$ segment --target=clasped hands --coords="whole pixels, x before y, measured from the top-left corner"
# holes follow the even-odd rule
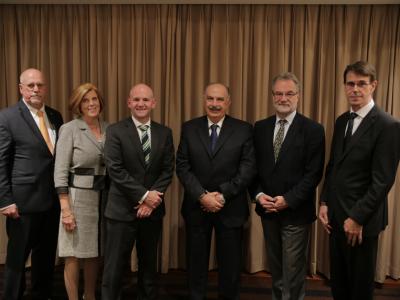
[[[362,242],[362,234],[363,226],[359,224],[351,218],[348,217],[344,222],[343,225],[343,229],[347,239],[347,243],[352,246],[355,246],[358,242],[359,246]],[[319,219],[323,225],[325,230],[328,234],[330,234],[332,228],[330,224],[329,224],[328,213],[328,207],[325,203],[320,206],[319,215]]]
[[[149,191],[149,192],[143,202],[135,207],[136,210],[137,208],[137,217],[140,218],[144,218],[149,217],[154,209],[155,209],[161,204],[162,200],[163,193],[153,190],[154,191]]]
[[[266,213],[275,213],[283,210],[287,208],[288,206],[283,196],[278,196],[272,197],[268,195],[264,194],[261,194],[257,199],[260,205],[264,208]]]
[[[225,201],[222,194],[218,192],[207,192],[201,196],[199,200],[201,205],[202,209],[207,212],[215,213],[219,211],[224,207]]]

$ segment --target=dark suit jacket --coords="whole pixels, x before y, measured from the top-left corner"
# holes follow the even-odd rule
[[[136,217],[137,210],[134,209],[147,190],[155,190],[164,193],[171,182],[174,168],[174,151],[172,135],[172,131],[167,127],[155,122],[151,121],[151,151],[149,164],[146,168],[141,142],[134,123],[131,117],[130,117],[108,127],[106,132],[105,153],[105,160],[111,181],[107,204],[106,205],[105,216],[111,219],[122,221],[133,221]],[[164,216],[165,212],[165,206],[163,201],[152,213],[150,218],[154,219],[158,219]]]
[[[285,224],[298,225],[310,223],[315,220],[315,190],[322,177],[324,164],[325,150],[325,137],[323,127],[319,124],[296,112],[295,118],[289,128],[281,148],[277,161],[275,164],[273,145],[276,116],[272,116],[266,119],[256,122],[254,132],[254,141],[257,165],[257,175],[251,189],[253,199],[258,193],[262,192],[272,197],[280,195],[284,197],[289,207],[281,212],[267,214],[258,202],[255,209],[259,215],[264,218],[280,219]]]
[[[54,169],[54,158],[48,148],[44,139],[29,110],[22,100],[15,105],[0,112],[0,208],[16,203],[20,213],[32,213],[45,211],[55,206],[59,206],[59,201],[55,192],[53,175]],[[45,108],[49,121],[55,129],[57,134],[59,129],[63,122],[61,114],[57,111],[47,106]]]
[[[182,214],[186,221],[195,224],[200,224],[207,213],[200,208],[199,196],[206,191],[210,192],[217,191],[222,193],[226,201],[225,206],[215,216],[221,220],[226,227],[239,227],[246,221],[248,214],[247,188],[255,174],[255,163],[252,139],[252,126],[246,122],[226,116],[224,121],[213,154],[210,149],[210,141],[207,117],[203,116],[184,123],[182,127],[181,138],[177,154],[177,174],[185,190],[182,208]]]
[[[325,180],[320,200],[327,202],[329,219],[335,218],[337,224],[341,227],[347,217],[350,217],[363,226],[363,235],[368,236],[376,235],[386,227],[388,221],[387,210],[387,195],[394,181],[399,160],[400,150],[400,123],[388,114],[382,111],[375,105],[363,120],[353,135],[350,142],[343,153],[343,143],[349,112],[344,113],[336,120],[331,148],[330,160],[326,169]]]

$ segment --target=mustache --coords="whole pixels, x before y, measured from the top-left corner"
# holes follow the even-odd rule
[[[221,111],[222,109],[222,107],[220,106],[211,105],[207,106],[208,109],[212,111]]]

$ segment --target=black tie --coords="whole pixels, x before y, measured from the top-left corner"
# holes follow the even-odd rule
[[[351,139],[352,135],[354,120],[357,116],[357,114],[353,112],[351,112],[349,116],[348,122],[347,125],[347,129],[345,135],[343,146],[343,151],[345,150]]]
[[[211,133],[210,137],[211,143],[211,152],[213,152],[215,148],[216,143],[218,138],[217,131],[218,125],[216,124],[214,124],[210,126],[211,128]]]

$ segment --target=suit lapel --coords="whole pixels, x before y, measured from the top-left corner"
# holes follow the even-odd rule
[[[44,149],[50,154],[51,154],[50,150],[49,150],[45,141],[35,121],[32,116],[31,112],[30,111],[23,101],[24,100],[20,100],[18,103],[21,114],[22,117],[37,138],[40,142]]]
[[[268,160],[267,164],[271,166],[275,165],[274,152],[273,145],[274,133],[276,118],[275,116],[272,118],[267,120],[260,133],[261,135],[261,140],[264,141],[262,155],[266,154]]]
[[[77,119],[79,128],[80,128],[83,133],[94,145],[101,153],[103,151],[102,147],[102,143],[99,143],[95,137],[92,133],[89,127],[85,121],[81,119]],[[101,132],[105,132],[103,130],[105,129],[101,128]],[[101,123],[100,121],[100,125],[101,127]]]
[[[200,119],[199,127],[197,128],[197,132],[202,143],[204,147],[210,158],[213,156],[211,152],[211,143],[209,135],[208,122],[207,117],[204,117]]]
[[[145,170],[146,166],[146,165],[144,157],[143,150],[139,135],[138,134],[137,129],[132,119],[130,117],[126,119],[125,124],[127,131],[127,136],[133,144],[140,162]]]
[[[161,134],[160,129],[155,122],[151,122],[151,129],[150,127],[151,133],[151,145],[150,160],[148,166],[149,167],[150,167],[155,158],[156,155],[162,151],[158,151],[159,146],[160,142]]]
[[[226,116],[219,134],[215,147],[214,151],[211,156],[215,156],[221,148],[233,133],[234,131],[231,120],[229,116]]]
[[[376,120],[377,111],[377,107],[375,106],[374,106],[361,122],[359,126],[351,138],[350,141],[342,155],[341,158],[342,160],[346,155],[347,153],[351,151],[353,147],[357,144],[359,139],[363,136],[374,123]],[[345,139],[342,137],[342,141]],[[343,146],[343,141],[342,144]]]

